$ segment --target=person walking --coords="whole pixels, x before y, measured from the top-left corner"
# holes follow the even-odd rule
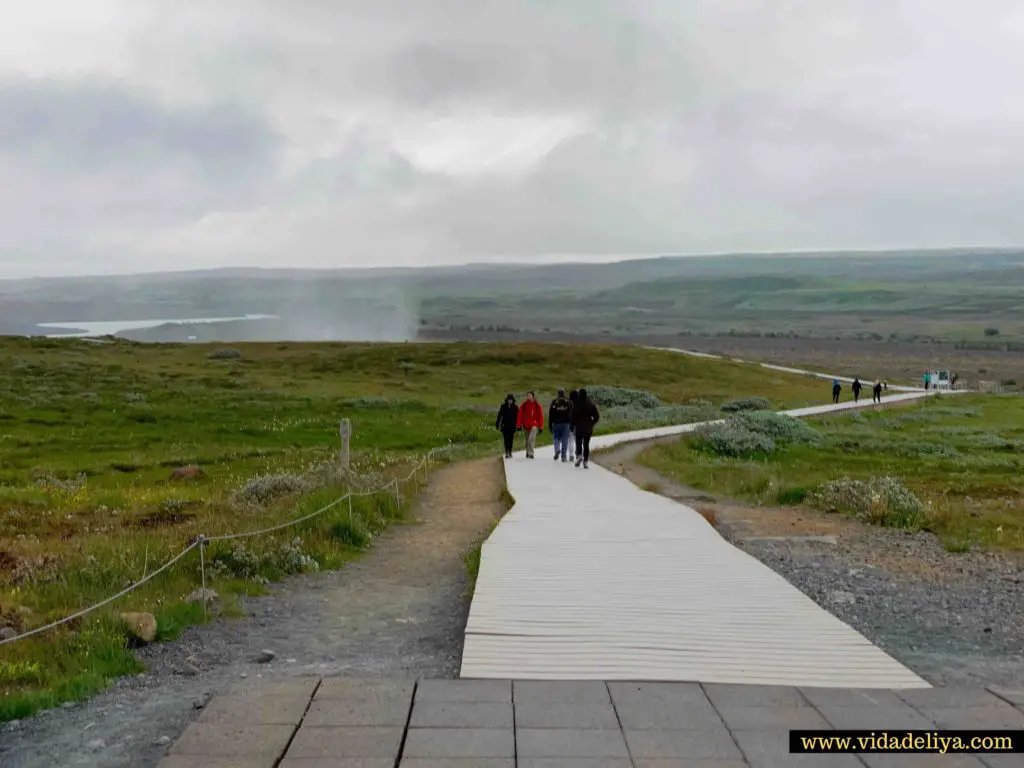
[[[839,401],[841,390],[841,385],[838,379],[834,379],[832,389],[832,401],[838,405]]]
[[[528,391],[523,405],[519,408],[518,425],[526,433],[526,458],[534,459],[535,445],[538,434],[543,431],[544,423],[544,412],[542,407],[535,397],[534,392]]]
[[[855,377],[852,385],[852,389],[854,397],[855,402],[859,402],[859,397],[861,392],[863,388],[860,382],[858,377]]]
[[[568,458],[571,463],[575,460],[575,432],[573,420],[570,418],[569,433]],[[578,391],[574,389],[570,391],[568,398],[573,409],[575,410],[578,400]]]
[[[930,372],[925,372],[923,378],[924,384],[924,388],[927,392],[930,387],[931,379]]]
[[[589,468],[590,442],[595,428],[600,419],[600,415],[596,405],[588,396],[585,388],[581,388],[578,392],[577,402],[573,410],[572,422],[574,427],[576,446],[576,459],[575,466],[580,467],[581,463],[584,468]]]
[[[564,389],[559,389],[556,397],[549,406],[548,420],[554,440],[554,458],[557,462],[560,458],[563,463],[568,461],[567,455],[572,415],[572,404],[566,397]]]
[[[496,421],[496,428],[502,433],[504,444],[504,457],[511,460],[515,434],[518,428],[519,408],[513,394],[509,393],[499,409]]]

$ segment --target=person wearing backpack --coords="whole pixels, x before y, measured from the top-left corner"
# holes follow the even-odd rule
[[[526,435],[526,458],[535,459],[534,451],[537,437],[544,427],[544,412],[542,407],[535,397],[534,392],[528,391],[523,405],[519,408],[518,425]]]
[[[572,422],[574,429],[576,441],[576,467],[589,468],[590,442],[595,428],[600,419],[600,415],[597,406],[588,396],[586,389],[581,388],[578,392],[577,402],[573,412]]]
[[[566,397],[564,389],[558,389],[558,395],[549,406],[548,418],[554,441],[554,458],[557,462],[560,458],[563,463],[569,461],[567,456],[572,416],[572,404]]]
[[[498,412],[496,422],[496,428],[502,433],[504,444],[504,457],[511,460],[515,434],[518,428],[519,410],[514,394],[508,393]]]

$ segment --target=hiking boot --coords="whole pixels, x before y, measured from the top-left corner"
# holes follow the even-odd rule
[[[567,463],[567,459],[564,455],[561,459],[562,463]]]
[[[575,463],[575,467],[578,468],[581,466],[582,460],[581,458],[577,458],[576,462]]]
[[[588,463],[587,461],[584,461],[583,466],[584,469],[588,469],[589,468]]]

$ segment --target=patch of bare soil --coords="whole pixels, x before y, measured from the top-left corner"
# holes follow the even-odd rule
[[[146,674],[126,679],[83,705],[56,709],[0,731],[0,765],[21,768],[64,766],[153,766],[176,737],[198,713],[197,709],[211,696],[244,686],[308,675],[328,675],[444,678],[458,675],[468,608],[468,585],[462,556],[507,508],[503,465],[497,458],[453,464],[434,473],[406,523],[393,525],[366,555],[339,571],[296,577],[272,588],[270,595],[244,601],[245,618],[221,620],[188,630],[177,642],[147,647],[138,653],[148,667]],[[274,661],[261,665],[254,660],[262,648],[274,651]]]
[[[821,605],[935,685],[1024,685],[1024,559],[1017,555],[980,552],[948,553],[935,535],[886,529],[804,508],[757,507],[710,495],[678,483],[637,462],[637,457],[652,444],[679,439],[625,445],[594,457],[597,463],[628,478],[637,486],[673,499],[702,513],[726,539],[767,565]]]

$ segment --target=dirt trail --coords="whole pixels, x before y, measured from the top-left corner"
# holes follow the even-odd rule
[[[655,444],[677,441],[678,437],[624,445],[594,457],[597,463],[626,477],[638,486],[665,496],[702,512],[730,542],[772,568],[804,593],[935,685],[989,685],[1024,686],[1024,561],[1019,555],[978,552],[948,553],[934,534],[881,528],[802,507],[788,508],[754,506],[707,494],[671,480],[636,461],[640,454]]]
[[[365,556],[340,571],[292,578],[272,588],[271,595],[245,600],[246,617],[189,629],[177,642],[150,647],[140,654],[148,667],[146,674],[120,681],[115,687],[85,703],[53,710],[0,731],[0,765],[11,768],[67,766],[154,766],[181,731],[197,715],[196,704],[225,690],[306,675],[343,674],[350,676],[453,677],[458,673],[468,607],[466,574],[462,556],[506,509],[503,467],[497,458],[457,463],[434,472],[408,523],[392,526]],[[255,664],[251,658],[262,649],[272,649],[277,657],[269,664]]]

